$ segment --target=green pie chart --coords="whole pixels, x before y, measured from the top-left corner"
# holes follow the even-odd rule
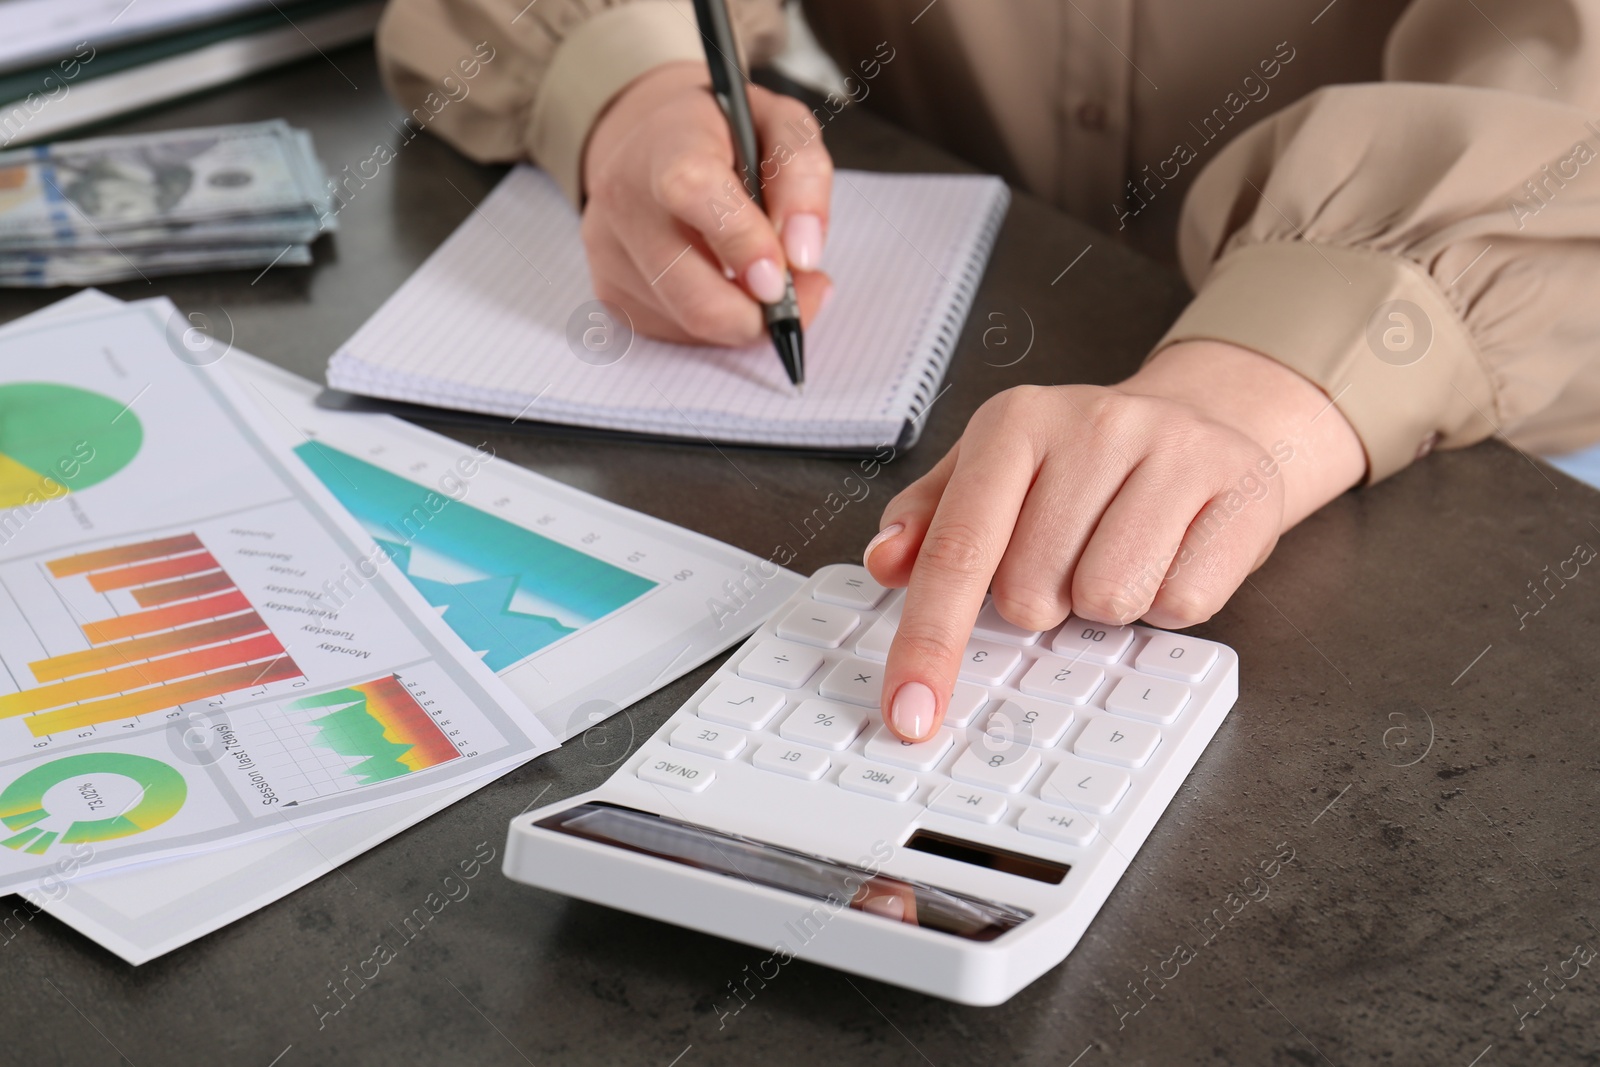
[[[104,394],[56,383],[24,382],[0,385],[0,510],[62,496],[64,492],[84,489],[115,475],[137,454],[144,438],[140,420],[126,404]]]
[[[109,752],[91,752],[62,757],[37,766],[16,778],[0,795],[0,823],[17,834],[0,841],[4,847],[41,855],[52,843],[103,842],[137,834],[165,823],[182,808],[187,796],[187,784],[181,772],[160,760],[132,754]],[[46,794],[61,783],[71,783],[74,812],[65,830],[44,830],[36,825],[54,814],[46,808]],[[108,787],[107,776],[129,780],[139,791],[137,799],[127,806],[96,801],[117,791]],[[85,813],[98,807],[104,811],[88,818]]]

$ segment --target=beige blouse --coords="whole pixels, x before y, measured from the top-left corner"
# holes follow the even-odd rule
[[[806,17],[843,71],[848,97],[1152,254],[1177,258],[1197,295],[1160,344],[1195,338],[1232,342],[1281,360],[1322,387],[1362,437],[1373,481],[1391,474],[1434,447],[1463,447],[1496,432],[1530,452],[1567,452],[1600,437],[1600,0],[804,0]],[[662,61],[704,59],[690,5],[682,0],[391,0],[377,35],[386,84],[419,123],[479,161],[537,160],[578,200],[584,138],[613,94]],[[747,60],[759,66],[783,45],[782,0],[729,0]]]

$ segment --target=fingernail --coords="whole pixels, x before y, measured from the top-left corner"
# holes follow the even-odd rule
[[[901,533],[905,528],[903,523],[895,523],[883,529],[870,540],[863,553],[863,566],[868,565],[871,556],[875,549],[885,542]]]
[[[826,308],[833,297],[835,292],[835,288],[830,282],[825,289],[820,299],[817,314],[820,315]]]
[[[861,906],[861,910],[899,921],[903,921],[905,913],[905,903],[901,898],[894,896],[880,896],[866,899]]]
[[[802,270],[815,270],[819,266],[823,245],[822,221],[816,214],[804,213],[788,217],[783,224],[783,236],[785,252],[793,266]]]
[[[746,283],[749,290],[756,299],[766,304],[776,303],[784,298],[785,286],[782,271],[774,260],[763,258],[753,263],[746,271]]]
[[[910,682],[902,685],[896,693],[891,708],[891,718],[896,731],[908,739],[921,740],[931,730],[936,707],[936,701],[932,690],[921,682]]]

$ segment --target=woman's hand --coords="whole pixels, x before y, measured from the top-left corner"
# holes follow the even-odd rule
[[[833,166],[814,118],[801,102],[752,85],[746,88],[763,156],[758,169],[770,218],[754,205],[733,168],[733,148],[727,123],[709,88],[709,75],[703,63],[677,62],[657,67],[626,86],[596,123],[584,152],[585,207],[581,226],[596,295],[626,309],[636,330],[666,340],[734,345],[753,344],[765,334],[760,302],[772,303],[782,299],[784,266],[792,268],[803,324],[810,322],[832,286],[818,269],[828,220]]]
[[[961,657],[987,590],[1006,621],[1033,631],[1054,628],[1069,614],[1118,625],[1139,619],[1168,629],[1194,625],[1212,616],[1271,551],[1281,533],[1364,476],[1365,454],[1353,429],[1317,386],[1271,358],[1221,342],[1189,342],[1166,348],[1119,386],[1022,387],[998,394],[976,412],[962,438],[934,468],[889,502],[864,561],[879,583],[909,590],[885,673],[883,700],[889,727],[904,740],[925,739],[941,724],[961,666]]]

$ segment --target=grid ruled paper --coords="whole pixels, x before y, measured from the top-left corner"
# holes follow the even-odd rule
[[[333,388],[394,400],[520,418],[681,437],[811,447],[869,447],[893,441],[934,396],[1010,195],[1000,179],[961,175],[894,175],[840,170],[836,176],[824,268],[835,280],[836,296],[806,334],[806,393],[796,397],[769,343],[738,349],[676,345],[636,336],[621,360],[602,366],[582,360],[583,343],[568,338],[591,325],[582,306],[594,300],[576,214],[552,180],[533,167],[516,167],[460,227],[331,359],[327,378]]]

